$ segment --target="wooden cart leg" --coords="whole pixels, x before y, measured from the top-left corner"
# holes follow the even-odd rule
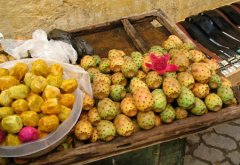
[[[167,142],[160,145],[160,160],[159,165],[183,165],[184,161],[185,149],[186,141],[185,137],[184,139],[179,139]]]

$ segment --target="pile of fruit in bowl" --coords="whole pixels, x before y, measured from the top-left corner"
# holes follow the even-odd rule
[[[195,50],[191,44],[182,42],[177,36],[172,35],[160,46],[152,46],[148,53],[144,54],[136,52],[126,55],[123,51],[114,49],[110,50],[107,58],[101,58],[97,55],[89,56],[84,56],[81,60],[80,66],[86,70],[90,74],[94,96],[94,99],[85,93],[83,104],[83,111],[79,120],[75,127],[75,136],[80,140],[89,142],[94,142],[98,140],[111,141],[116,136],[129,136],[140,130],[147,130],[162,124],[168,124],[192,115],[203,115],[210,112],[216,112],[226,106],[236,105],[237,101],[233,93],[230,82],[226,79],[217,74],[218,65],[216,61],[208,59],[201,51]]]
[[[75,95],[72,93],[78,88],[78,83],[76,79],[64,79],[64,70],[62,66],[56,63],[49,65],[43,59],[37,59],[32,62],[30,66],[22,62],[16,62],[14,66],[10,68],[0,68],[0,142],[0,146],[17,146],[29,142],[35,141],[39,139],[47,137],[47,135],[53,132],[70,116],[75,100]]]

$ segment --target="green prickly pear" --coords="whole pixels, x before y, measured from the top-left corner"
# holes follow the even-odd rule
[[[137,65],[132,61],[125,61],[121,68],[123,75],[127,78],[131,78],[137,75],[138,69]]]
[[[140,110],[137,115],[137,122],[140,128],[145,129],[150,129],[154,127],[155,125],[155,115],[153,111],[144,112],[140,112]]]
[[[134,52],[133,53],[132,51],[131,56],[135,64],[137,65],[138,69],[140,69],[142,64],[143,57],[141,53],[136,51]]]
[[[168,104],[165,109],[165,110],[160,113],[161,121],[165,123],[172,123],[176,116],[174,108],[169,104]]]
[[[220,87],[222,83],[221,77],[219,75],[215,74],[213,74],[210,79],[208,83],[210,88],[212,89],[216,89]]]
[[[233,99],[234,99],[234,94],[232,88],[227,86],[222,86],[218,88],[217,91],[218,96],[220,96],[221,100],[222,98],[223,103],[229,105],[227,104],[231,104]]]
[[[112,85],[110,89],[110,98],[114,101],[120,101],[126,96],[126,92],[125,88],[121,85]]]
[[[152,91],[153,101],[153,108],[152,108],[154,112],[161,112],[165,109],[167,104],[167,100],[165,95],[162,89],[154,89],[156,90]]]
[[[101,120],[97,125],[97,131],[99,139],[103,140],[104,141],[108,141],[106,142],[113,140],[113,139],[116,135],[116,130],[113,123],[111,121],[105,120]]]
[[[218,95],[214,93],[210,93],[210,94],[206,96],[205,101],[205,105],[207,106],[208,110],[213,111],[217,111],[221,109],[222,108],[222,104],[223,104],[221,99]]]
[[[106,120],[110,120],[114,119],[117,113],[117,111],[116,106],[112,100],[108,98],[105,98],[101,100],[98,103],[97,108],[99,115],[101,118],[102,119]]]
[[[178,98],[177,97],[177,102],[179,106],[185,109],[191,109],[195,104],[195,99],[194,95],[191,90],[186,87],[182,86],[181,88],[181,92]]]
[[[195,100],[195,106],[190,110],[191,112],[192,113],[196,115],[202,115],[206,113],[207,108],[203,101],[200,99],[196,97]]]
[[[102,58],[101,62],[99,64],[99,68],[100,72],[105,73],[109,73],[111,71],[110,66],[111,63],[109,59],[105,58]]]

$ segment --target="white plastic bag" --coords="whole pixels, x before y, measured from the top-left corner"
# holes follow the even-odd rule
[[[28,51],[31,55],[31,57],[36,58],[40,58],[54,60],[59,61],[57,62],[67,63],[72,62],[70,63],[75,64],[77,59],[77,53],[75,49],[70,44],[60,41],[49,40],[48,41],[46,32],[40,29],[35,31],[34,31],[32,35],[32,39],[28,40],[19,40],[5,39],[1,39],[0,42],[4,50],[5,51],[12,56],[17,59],[26,58],[28,55]]]
[[[65,63],[58,62],[51,60],[46,60],[44,59],[48,65],[50,65],[56,63],[60,64],[63,68],[64,70],[64,78],[73,78],[77,80],[79,85],[79,89],[80,87],[81,91],[83,91],[90,95],[92,98],[93,96],[93,94],[90,79],[88,72],[86,72],[83,68],[69,64]],[[29,67],[30,68],[32,62],[33,62],[38,59],[34,58],[26,58],[28,59],[15,60],[7,62],[0,64],[0,68],[6,68],[8,69],[12,67],[18,62],[26,63]]]

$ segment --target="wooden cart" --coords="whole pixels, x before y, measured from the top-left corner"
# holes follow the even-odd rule
[[[187,137],[187,135],[199,132],[217,124],[236,119],[240,117],[240,105],[228,107],[216,112],[211,112],[203,116],[193,116],[182,120],[176,121],[171,124],[165,124],[159,127],[156,127],[150,130],[140,131],[129,137],[118,137],[108,143],[99,141],[91,144],[83,144],[79,141],[74,148],[66,151],[58,152],[53,152],[38,158],[33,162],[28,164],[35,165],[55,164],[59,165],[72,163],[75,164],[85,164],[124,153],[143,148],[175,139]],[[192,42],[183,32],[179,30],[177,26],[169,20],[163,12],[161,10],[138,16],[131,17],[86,27],[72,31],[75,37],[80,37],[92,45],[96,51],[95,54],[98,54],[102,56],[106,56],[108,51],[114,48],[123,50],[128,54],[132,51],[137,50],[144,53],[153,45],[161,45],[163,40],[167,39],[169,34],[174,34],[178,36],[186,42]],[[235,89],[237,101],[240,102],[240,92]],[[238,74],[234,74],[231,76],[235,76]],[[162,26],[159,26],[159,22]],[[238,83],[240,80],[237,79]]]

